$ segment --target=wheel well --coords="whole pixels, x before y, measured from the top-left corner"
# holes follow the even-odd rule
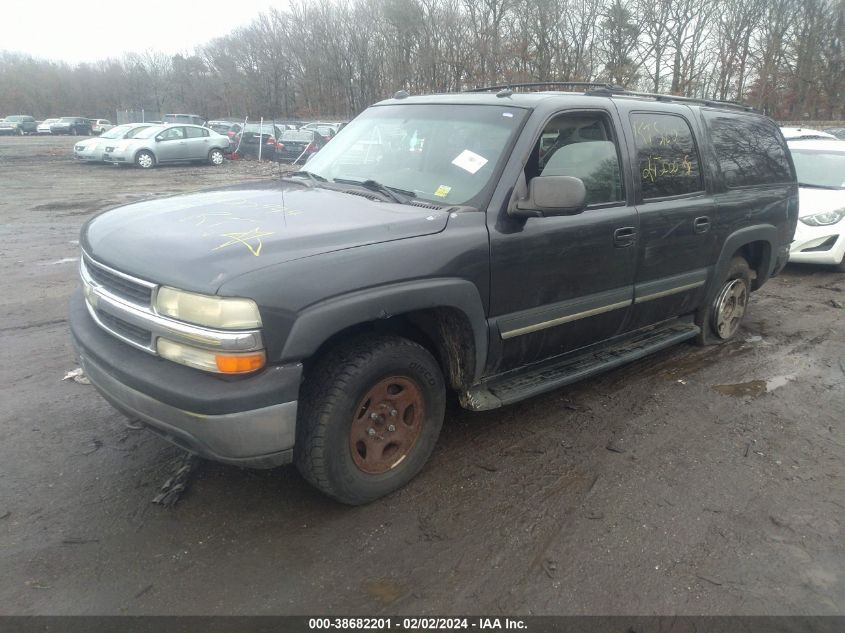
[[[771,258],[771,245],[766,241],[756,241],[743,245],[733,256],[739,255],[745,258],[753,272],[752,279],[752,290],[758,289],[768,276],[768,269]]]
[[[341,343],[353,337],[363,335],[391,334],[409,339],[426,348],[435,358],[440,366],[447,384],[455,389],[467,388],[472,382],[475,370],[475,347],[472,328],[468,317],[461,311],[455,308],[441,307],[414,311],[386,318],[357,324],[340,331],[328,338],[310,358],[304,362],[306,370],[317,359]]]

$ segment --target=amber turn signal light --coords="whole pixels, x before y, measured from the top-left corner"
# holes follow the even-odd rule
[[[245,373],[255,371],[262,368],[265,363],[265,355],[262,353],[259,354],[241,355],[225,355],[217,354],[215,357],[217,368],[222,373]]]

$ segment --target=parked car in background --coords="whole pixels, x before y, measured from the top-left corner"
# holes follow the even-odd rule
[[[97,134],[101,134],[113,128],[114,126],[110,121],[103,119],[91,119],[92,127],[92,133]]]
[[[113,127],[96,138],[79,141],[73,145],[74,159],[89,162],[104,162],[105,148],[116,140],[129,139],[133,138],[136,134],[152,125],[147,123],[132,123]]]
[[[162,121],[165,124],[169,124],[182,123],[203,126],[206,122],[205,118],[195,114],[165,114]]]
[[[275,150],[275,160],[282,162],[303,163],[311,156],[324,147],[327,141],[314,129],[301,129],[297,130],[286,130],[282,132],[276,143]]]
[[[229,121],[215,120],[206,122],[205,126],[219,134],[224,135],[233,139],[242,128],[241,124]]]
[[[231,147],[232,151],[237,151],[239,155],[254,158],[259,158],[259,145],[261,159],[275,160],[276,142],[286,130],[285,125],[266,122],[263,125],[259,123],[247,123],[240,132],[232,138]]]
[[[35,134],[37,130],[37,122],[32,116],[26,115],[11,115],[0,121],[0,134],[7,134],[20,135]]]
[[[51,134],[51,125],[59,121],[59,118],[48,118],[43,121],[37,125],[36,133],[40,135],[43,134]]]
[[[149,169],[159,164],[172,162],[201,161],[217,166],[222,164],[229,147],[229,139],[207,128],[196,125],[167,125],[163,126],[151,126],[136,133],[133,138],[117,140],[113,143],[106,143],[104,149],[104,161],[119,164],[134,164],[142,168]]]
[[[51,125],[51,134],[84,135],[91,136],[91,121],[83,117],[72,117],[63,117]]]
[[[311,122],[302,126],[301,129],[312,129],[317,131],[326,142],[335,136],[339,130],[341,124],[328,122]]]
[[[827,128],[823,131],[834,136],[840,140],[845,140],[845,127],[835,127],[833,128]]]
[[[788,144],[796,170],[799,186],[799,220],[790,251],[790,262],[830,265],[845,273],[845,141],[833,140],[790,140]]]
[[[786,140],[799,140],[797,139],[812,140],[835,139],[837,138],[833,135],[823,131],[813,129],[798,127],[781,127],[781,132]]]

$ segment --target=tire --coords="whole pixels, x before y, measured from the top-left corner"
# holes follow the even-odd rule
[[[302,391],[294,452],[295,464],[305,479],[325,494],[345,504],[360,505],[384,496],[404,486],[421,470],[434,448],[443,423],[446,390],[442,373],[434,357],[422,346],[401,337],[373,335],[354,339],[330,351],[307,374]]]
[[[843,256],[843,258],[840,262],[840,263],[833,266],[833,270],[838,272],[845,273],[845,256]]]
[[[137,153],[135,159],[135,164],[139,167],[143,169],[148,169],[153,168],[156,164],[156,160],[154,155],[150,152],[146,150],[143,150]]]
[[[747,261],[742,256],[737,256],[732,259],[725,276],[720,283],[714,296],[702,310],[697,314],[696,322],[701,329],[697,342],[702,345],[710,345],[721,344],[730,340],[735,337],[746,314],[751,290],[752,271]]]
[[[216,166],[221,166],[225,159],[225,157],[221,149],[213,148],[208,155],[208,161],[211,165]]]

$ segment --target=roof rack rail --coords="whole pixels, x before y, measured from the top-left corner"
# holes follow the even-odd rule
[[[623,87],[609,83],[572,81],[568,82],[541,82],[502,84],[470,89],[463,91],[471,93],[490,92],[496,91],[498,96],[506,97],[511,95],[515,89],[524,88],[556,88],[583,89],[588,96],[626,96],[642,98],[650,98],[660,102],[667,102],[690,103],[712,107],[729,108],[749,112],[760,112],[751,106],[735,101],[678,96],[669,94],[631,91]]]
[[[559,87],[573,89],[595,89],[608,92],[619,91],[624,91],[624,88],[609,83],[597,82],[565,81],[552,81],[548,82],[516,83],[494,85],[470,89],[463,91],[473,93],[488,92],[519,89],[520,88],[546,88]]]
[[[731,108],[749,112],[757,112],[757,110],[751,106],[735,101],[689,97],[646,92],[633,91],[623,90],[624,91],[612,93],[622,96],[629,96],[645,98],[652,98],[661,102],[669,102],[690,103],[712,107],[716,107]]]

